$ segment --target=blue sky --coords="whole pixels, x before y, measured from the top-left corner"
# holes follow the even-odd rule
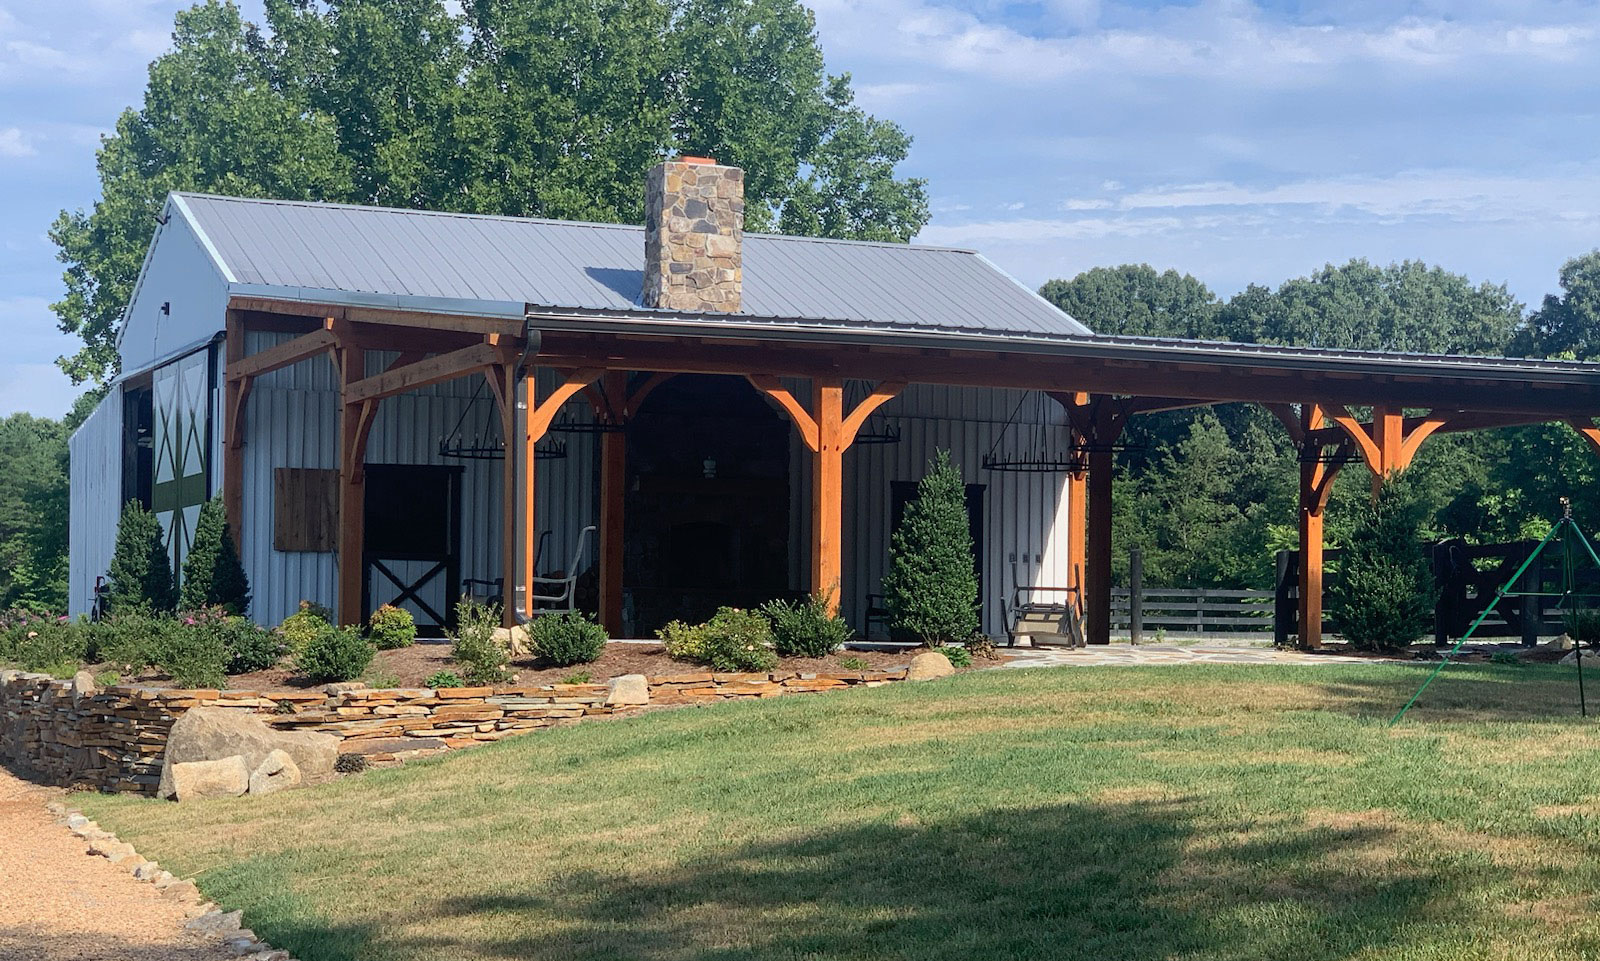
[[[1225,295],[1253,281],[1272,284],[1357,255],[1381,262],[1416,257],[1485,281],[1504,282],[1530,305],[1553,288],[1560,263],[1600,244],[1600,4],[1557,0],[1424,2],[1199,0],[1187,3],[1062,0],[944,3],[916,0],[813,0],[830,69],[851,71],[866,107],[905,126],[917,139],[905,171],[929,179],[934,214],[923,241],[976,247],[1030,286],[1094,266],[1135,261],[1191,272]],[[45,232],[58,209],[91,205],[96,195],[93,147],[121,110],[141,99],[146,64],[166,47],[176,3],[170,0],[0,0],[0,328],[0,416],[20,409],[57,417],[77,393],[50,363],[73,343],[56,331],[47,304],[61,295],[60,271]],[[259,2],[246,0],[246,15],[259,17]]]

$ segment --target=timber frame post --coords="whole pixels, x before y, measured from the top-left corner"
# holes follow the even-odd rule
[[[1332,434],[1323,429],[1324,411],[1320,404],[1301,404],[1298,412],[1289,405],[1269,405],[1268,409],[1284,424],[1299,452],[1299,483],[1297,525],[1299,545],[1297,615],[1299,645],[1307,649],[1320,648],[1322,642],[1325,509],[1332,491],[1333,482],[1343,464],[1353,456],[1354,441],[1347,436]]]
[[[668,373],[651,374],[632,386],[627,371],[607,371],[597,381],[585,387],[597,420],[614,428],[601,433],[600,511],[598,559],[599,567],[599,620],[611,637],[621,637],[623,632],[623,571],[626,491],[627,438],[623,431],[637,413],[645,398],[674,374]]]
[[[522,581],[518,588],[522,595],[521,604],[511,607],[513,620],[518,609],[530,619],[534,612],[538,534],[537,517],[537,470],[536,445],[544,438],[561,407],[603,375],[601,369],[587,368],[566,372],[562,382],[545,398],[539,399],[535,368],[530,366],[523,370],[526,399],[521,440],[522,479],[521,490],[523,523],[521,543],[521,559]],[[507,581],[513,580],[512,569],[507,569]],[[508,459],[512,456],[511,445],[508,440]]]
[[[748,375],[749,383],[772,398],[790,416],[807,447],[813,452],[809,589],[813,595],[825,597],[831,612],[838,614],[844,586],[842,580],[843,496],[843,456],[869,415],[904,390],[904,382],[879,383],[848,414],[844,409],[843,380],[832,376],[812,379],[812,404],[809,412],[774,376]]]
[[[367,440],[377,408],[377,400],[368,401],[352,397],[352,390],[364,378],[365,351],[360,345],[341,338],[336,357],[340,374],[339,487],[339,534],[337,548],[337,621],[344,625],[359,625],[363,619],[362,602],[363,598],[365,511],[364,466]]]
[[[1051,396],[1066,409],[1073,437],[1073,446],[1086,454],[1087,476],[1082,482],[1069,474],[1069,566],[1074,572],[1081,571],[1081,596],[1088,644],[1109,645],[1111,628],[1112,511],[1115,447],[1131,415],[1138,410],[1134,399],[1074,392],[1051,392]],[[1074,509],[1074,485],[1086,509]]]

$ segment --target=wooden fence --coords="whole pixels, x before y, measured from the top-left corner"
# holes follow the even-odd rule
[[[1161,631],[1168,633],[1242,634],[1272,634],[1274,627],[1275,594],[1270,591],[1215,589],[1170,589],[1144,588],[1136,606],[1130,589],[1114,589],[1112,593],[1112,630],[1128,631],[1130,635]],[[1134,631],[1136,609],[1139,632]]]

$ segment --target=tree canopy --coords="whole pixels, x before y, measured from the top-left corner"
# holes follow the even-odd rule
[[[848,75],[827,75],[811,12],[797,0],[466,0],[455,13],[443,0],[266,0],[264,25],[247,22],[231,2],[208,0],[177,15],[172,50],[151,64],[143,105],[125,112],[98,154],[101,194],[91,210],[63,211],[50,230],[66,269],[66,295],[55,307],[62,330],[82,337],[85,346],[59,363],[75,382],[105,379],[116,372],[115,336],[164,197],[177,190],[614,222],[642,221],[644,172],[674,152],[705,154],[746,169],[747,227],[840,238],[909,241],[929,218],[924,181],[896,175],[911,143],[904,131],[856,106]]]

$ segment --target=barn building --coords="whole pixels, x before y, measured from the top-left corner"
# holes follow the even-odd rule
[[[1003,634],[1003,603],[1017,586],[1072,586],[1094,642],[1109,636],[1111,455],[1126,419],[1150,411],[1236,400],[1267,404],[1301,445],[1302,621],[1306,643],[1319,637],[1321,514],[1330,478],[1347,459],[1363,460],[1379,479],[1401,468],[1433,433],[1562,418],[1596,438],[1600,377],[1590,364],[1349,352],[1096,336],[971,250],[743,233],[742,171],[698,158],[676,158],[648,173],[645,227],[173,193],[167,200],[128,308],[119,343],[122,371],[105,400],[71,439],[71,609],[87,612],[106,576],[120,505],[135,498],[156,511],[180,570],[202,502],[222,496],[254,591],[252,618],[273,624],[312,599],[353,623],[382,602],[406,605],[423,625],[443,626],[461,593],[503,602],[509,619],[525,614],[554,588],[536,577],[576,574],[579,605],[598,612],[613,636],[647,636],[667,620],[814,590],[827,591],[858,631],[872,631],[891,528],[932,456],[948,449],[965,475],[985,633]]]

